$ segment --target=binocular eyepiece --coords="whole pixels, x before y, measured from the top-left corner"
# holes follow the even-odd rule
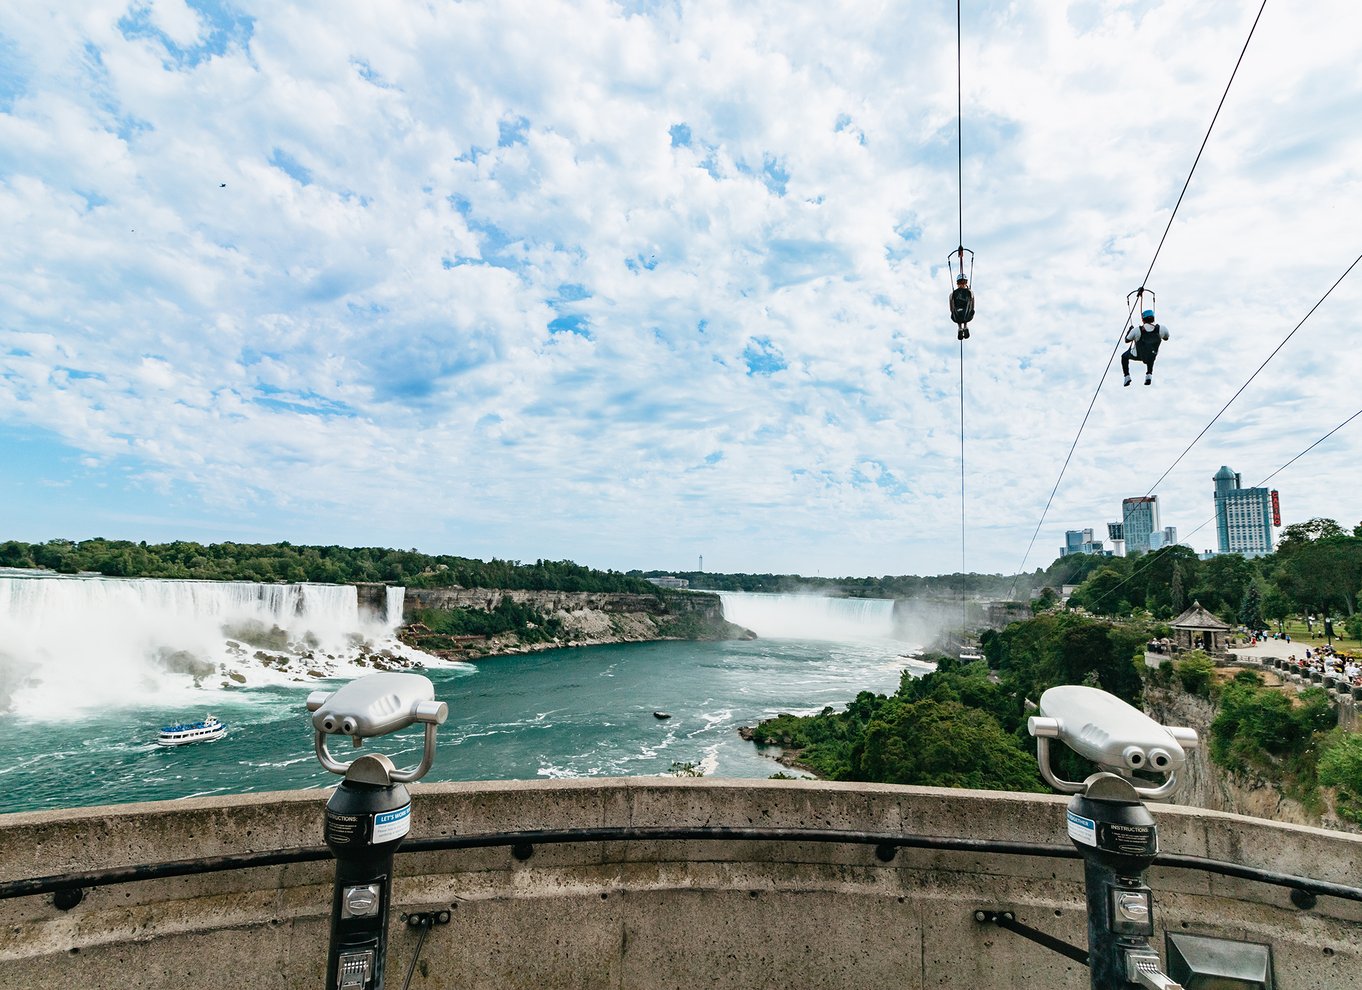
[[[406,770],[390,770],[387,775],[393,782],[410,782],[423,776],[433,762],[435,747],[435,731],[448,717],[448,705],[435,699],[433,686],[429,679],[418,674],[386,672],[367,675],[350,682],[334,692],[314,691],[307,698],[307,709],[313,713],[316,753],[323,766],[331,772],[345,775],[351,764],[337,761],[328,750],[328,737],[349,736],[357,748],[364,740],[399,731],[415,723],[424,723],[426,732],[423,759],[417,767]]]
[[[1028,731],[1036,738],[1041,774],[1057,791],[1080,794],[1086,785],[1057,778],[1049,768],[1048,739],[1058,739],[1081,756],[1100,767],[1127,778],[1137,771],[1160,773],[1167,778],[1161,785],[1135,786],[1141,797],[1157,799],[1169,796],[1176,787],[1176,773],[1186,762],[1186,751],[1199,745],[1196,731],[1190,728],[1163,726],[1139,710],[1103,690],[1079,685],[1064,685],[1051,688],[1042,694],[1037,714],[1028,718]]]

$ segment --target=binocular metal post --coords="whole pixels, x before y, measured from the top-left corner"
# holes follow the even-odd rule
[[[1180,986],[1162,973],[1159,957],[1149,940],[1154,933],[1153,896],[1143,877],[1158,852],[1157,825],[1133,787],[1124,779],[1108,772],[1090,776],[1086,792],[1072,797],[1067,810],[1067,832],[1083,857],[1087,908],[1090,981],[1091,990],[1115,990],[1136,984],[1160,990],[1172,990]]]
[[[1158,955],[1148,939],[1154,934],[1153,898],[1143,876],[1158,852],[1157,826],[1143,801],[1167,798],[1177,787],[1176,771],[1185,765],[1186,751],[1199,743],[1192,729],[1165,727],[1109,693],[1085,686],[1063,685],[1045,691],[1037,708],[1040,714],[1028,719],[1028,731],[1035,737],[1040,774],[1057,790],[1074,795],[1067,809],[1067,833],[1083,857],[1088,921],[1090,984],[1092,990],[1119,990],[1137,985],[1157,990],[1181,990],[1180,985],[1163,973]],[[1105,769],[1078,783],[1058,777],[1050,764],[1049,740],[1059,739],[1080,755]],[[1135,777],[1136,771],[1164,774],[1160,785]]]
[[[327,990],[380,990],[383,986],[394,854],[410,828],[411,800],[404,784],[422,777],[434,760],[436,727],[447,719],[447,705],[436,701],[430,680],[416,674],[382,673],[359,678],[335,692],[312,692],[307,702],[316,730],[316,752],[325,769],[345,776],[326,805],[324,836],[337,861],[326,979]],[[363,740],[405,728],[415,722],[425,723],[424,754],[419,766],[399,771],[387,755],[364,755],[347,764],[337,761],[329,752],[327,736],[348,734],[359,747]]]

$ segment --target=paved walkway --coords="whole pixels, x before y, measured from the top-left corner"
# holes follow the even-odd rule
[[[1267,639],[1253,646],[1232,648],[1230,652],[1234,655],[1252,657],[1279,657],[1284,658],[1294,655],[1299,658],[1304,658],[1305,645],[1297,642],[1288,642],[1284,640]]]

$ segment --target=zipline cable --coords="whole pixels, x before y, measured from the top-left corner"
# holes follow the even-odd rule
[[[962,84],[961,21],[961,0],[957,0],[957,124],[958,180],[958,244],[963,246],[963,185]]]
[[[965,636],[968,625],[964,589],[966,566],[966,485],[964,359],[963,337],[959,342],[960,352],[959,379],[960,435],[960,455],[961,573],[961,645],[963,650]],[[961,0],[957,0],[957,135],[958,243],[962,275],[964,270],[963,245],[963,129]]]
[[[1265,8],[1268,0],[1263,0],[1243,46],[1175,204],[1145,275],[1140,284],[1142,289],[1147,283],[1203,153]],[[1108,370],[1124,339],[1125,327],[1129,324],[1138,300],[1138,295],[1137,300],[1131,304],[1114,347],[1105,364],[1093,395],[1042,513],[1022,561],[1017,570],[1009,594],[1010,599],[1015,592],[1016,585],[1057,491],[1105,381]]]
[[[1355,260],[1312,307],[1295,327],[1291,330],[1208,423],[1187,446],[1153,485],[1145,495],[1151,494],[1167,477],[1182,459],[1196,444],[1282,348],[1338,286],[1362,260],[1362,253]]]
[[[1261,488],[1292,464],[1327,440],[1344,427],[1362,415],[1362,407],[1325,434],[1272,472],[1253,487]],[[1155,560],[1155,554],[1146,554],[1129,575],[1094,601],[1091,605],[1095,606],[1104,601],[1139,574]],[[1217,519],[1218,515],[1214,514],[1185,535],[1190,537]]]
[[[964,392],[964,379],[963,368],[964,360],[963,339],[960,343],[960,419],[961,425],[960,436],[961,458],[961,570],[962,578],[965,573],[966,547],[966,527],[965,488],[966,477],[965,468]]]
[[[1168,476],[1183,458],[1210,429],[1220,417],[1313,314],[1328,298],[1341,283],[1362,261],[1362,254],[1361,253],[1311,307],[1305,315],[1279,343],[1268,356],[1206,425],[1146,492],[1144,498],[1148,498]],[[1124,533],[1124,526],[1129,523],[1130,513],[1123,508],[1122,524]],[[1198,527],[1187,534],[1188,538],[1202,527]],[[1132,571],[1131,578],[1140,571]],[[1118,584],[1112,591],[1122,586]]]

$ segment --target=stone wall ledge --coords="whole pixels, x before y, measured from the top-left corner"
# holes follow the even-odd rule
[[[884,864],[871,846],[806,842],[688,840],[541,845],[523,862],[501,848],[399,854],[389,972],[393,981],[409,964],[416,940],[395,917],[402,910],[449,906],[455,919],[427,938],[414,987],[848,987],[1088,987],[1087,970],[1030,942],[973,921],[975,907],[1013,909],[1020,920],[1080,946],[1086,938],[1081,867],[1076,860],[906,849]],[[332,864],[316,862],[99,887],[66,913],[41,895],[0,902],[0,987],[179,987],[189,973],[231,974],[235,986],[316,987],[324,960]],[[413,838],[526,830],[680,825],[849,830],[1043,843],[1066,847],[1063,797],[828,782],[615,777],[605,780],[414,784]],[[0,880],[320,844],[324,791],[303,791],[0,816]],[[1292,906],[1287,889],[1181,869],[1151,870],[1160,924],[1174,930],[1273,943],[1282,986],[1352,987],[1362,969],[1362,904],[1325,897],[1308,913]],[[1362,878],[1362,836],[1171,805],[1152,805],[1164,852],[1223,860],[1350,885]]]

